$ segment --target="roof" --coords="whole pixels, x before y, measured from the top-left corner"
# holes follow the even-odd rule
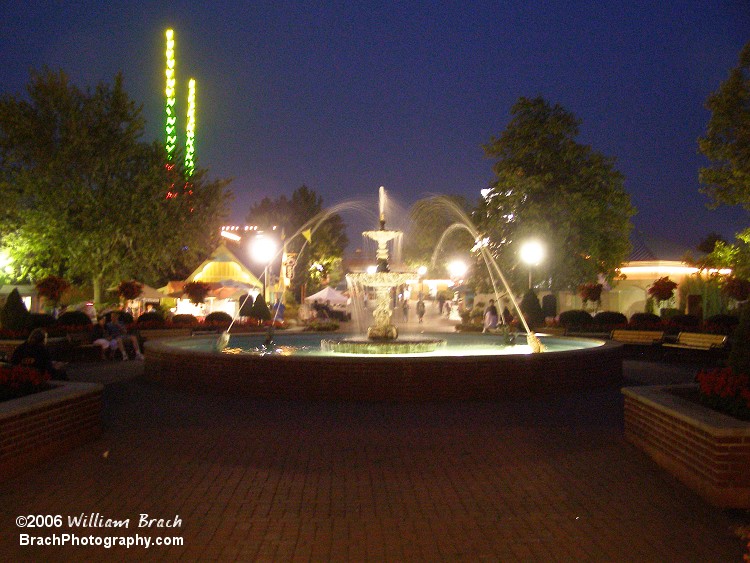
[[[195,269],[185,282],[200,281],[210,283],[227,280],[231,280],[243,283],[251,286],[261,288],[262,284],[258,278],[249,270],[239,258],[227,248],[225,244],[221,243],[203,263]]]
[[[663,239],[644,234],[643,231],[633,230],[630,237],[632,249],[627,261],[633,262],[638,261],[672,261],[676,260],[681,261],[687,252],[695,252],[695,250],[670,240]]]

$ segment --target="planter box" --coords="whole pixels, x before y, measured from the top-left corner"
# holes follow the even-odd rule
[[[52,381],[52,389],[0,403],[0,482],[18,474],[28,467],[53,456],[69,450],[98,436],[101,432],[102,384]]]
[[[625,388],[621,391],[625,397],[625,438],[648,454],[661,466],[710,503],[723,508],[750,508],[750,424],[717,412],[671,393],[670,390],[683,390],[696,389],[697,385],[674,385]]]

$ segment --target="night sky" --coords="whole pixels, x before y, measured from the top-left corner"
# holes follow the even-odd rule
[[[703,103],[736,64],[741,47],[750,39],[750,1],[625,2],[609,0],[585,2],[218,2],[46,2],[0,2],[0,88],[3,93],[23,94],[31,68],[63,69],[79,86],[91,86],[123,70],[127,92],[142,105],[147,124],[146,140],[162,139],[164,91],[164,29],[173,27],[177,41],[178,117],[186,113],[187,79],[198,80],[197,161],[214,178],[233,177],[232,220],[242,222],[251,204],[267,196],[288,195],[303,183],[323,196],[326,206],[353,198],[375,199],[380,184],[404,207],[431,193],[461,194],[474,201],[492,179],[491,164],[480,147],[503,132],[517,98],[541,96],[582,118],[580,141],[615,159],[638,211],[633,223],[650,239],[665,239],[687,248],[695,245],[713,230],[728,238],[748,224],[748,214],[737,207],[706,210],[707,198],[699,193],[697,140],[704,132],[709,115]],[[343,215],[350,224],[365,219]]]

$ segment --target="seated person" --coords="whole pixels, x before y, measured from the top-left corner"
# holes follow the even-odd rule
[[[131,342],[135,352],[135,356],[137,360],[143,360],[144,356],[141,352],[137,337],[134,335],[128,335],[126,325],[121,321],[119,312],[115,311],[111,313],[111,321],[105,325],[107,336],[114,345],[110,344],[114,349],[116,347],[121,352],[123,361],[130,360],[125,347],[125,340]]]
[[[47,338],[47,334],[45,330],[41,328],[35,328],[30,334],[27,340],[16,348],[11,357],[11,365],[18,365],[33,368],[43,372],[49,373],[51,379],[60,380],[68,380],[67,375],[64,370],[64,363],[52,361],[50,354],[46,347]]]
[[[92,333],[93,344],[101,348],[101,355],[102,359],[105,359],[109,350],[115,350],[118,346],[116,339],[110,338],[109,333],[106,327],[106,316],[103,315],[97,318],[97,324],[94,325]]]

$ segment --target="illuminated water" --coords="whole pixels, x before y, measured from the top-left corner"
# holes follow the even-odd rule
[[[251,335],[233,334],[230,346],[220,353],[231,353],[243,355],[270,355],[274,354],[316,357],[371,356],[374,354],[352,354],[327,352],[321,349],[321,341],[333,337],[337,340],[348,339],[367,339],[357,334],[291,333],[276,332],[274,336],[274,346],[272,350],[266,349],[264,345],[266,338],[263,334]],[[400,354],[394,353],[374,355],[381,359],[408,357],[450,357],[508,355],[530,355],[532,351],[529,345],[525,343],[525,334],[519,334],[518,344],[506,345],[501,335],[476,333],[426,333],[413,336],[420,339],[439,339],[445,341],[445,346],[431,352]],[[540,335],[547,353],[598,347],[604,345],[603,341],[598,340],[550,337]],[[169,346],[195,352],[209,352],[219,354],[215,349],[215,337],[195,337],[191,338],[169,340]],[[410,340],[407,335],[398,340]]]

